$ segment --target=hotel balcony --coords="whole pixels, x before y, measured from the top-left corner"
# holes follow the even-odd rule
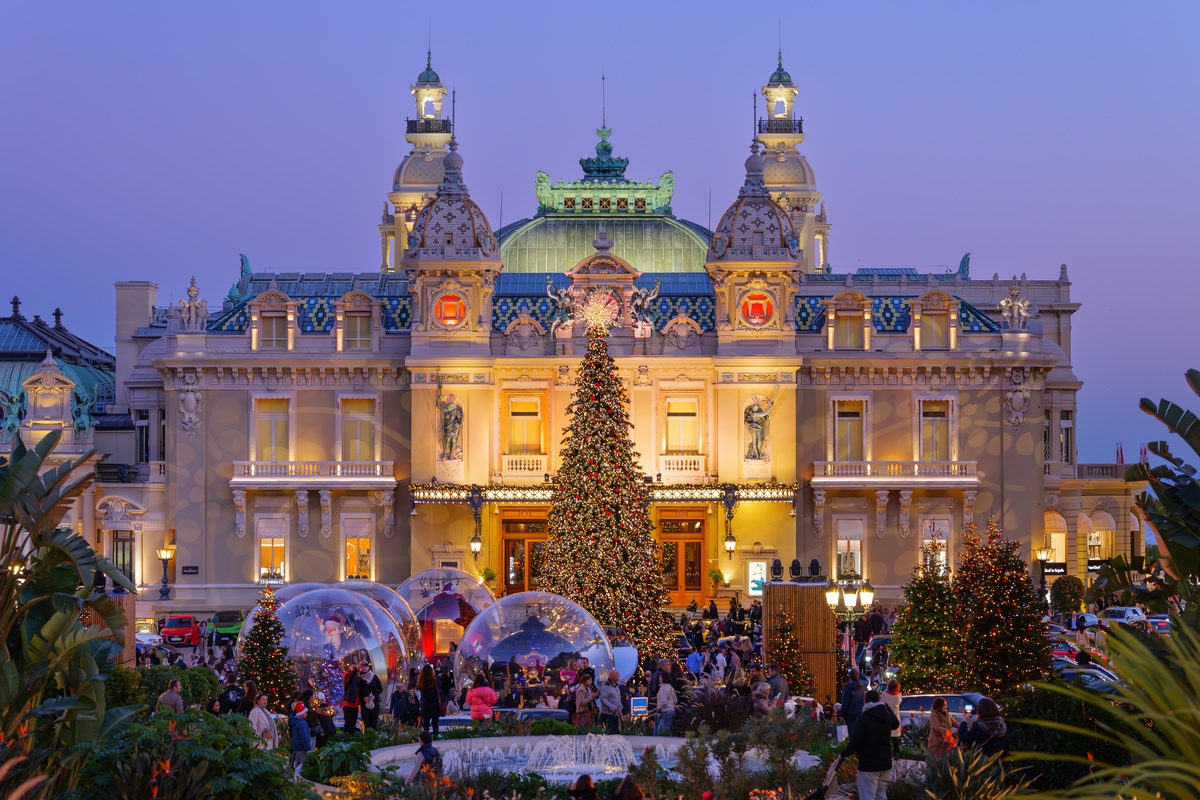
[[[388,489],[396,486],[392,461],[361,462],[343,461],[297,461],[291,462],[235,461],[230,486],[234,488],[285,489],[305,488]]]
[[[165,484],[166,473],[165,462],[161,461],[155,461],[147,463],[121,464],[102,462],[97,465],[96,471],[97,481],[104,484],[132,483]]]
[[[819,461],[814,463],[814,474],[811,482],[814,487],[846,487],[883,488],[913,486],[925,488],[967,488],[977,486],[979,481],[976,461],[855,461],[839,462]]]
[[[658,472],[662,477],[662,483],[695,483],[704,480],[707,476],[707,456],[703,454],[680,454],[678,455],[660,455],[657,460]]]
[[[500,478],[505,483],[540,483],[544,481],[544,476],[548,473],[549,457],[544,454],[515,454],[501,456],[501,467]]]

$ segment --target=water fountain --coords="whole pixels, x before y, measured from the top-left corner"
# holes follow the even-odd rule
[[[590,734],[586,736],[549,736],[536,743],[530,751],[526,771],[544,775],[579,774],[608,775],[625,773],[635,761],[634,753],[628,741],[620,736]]]

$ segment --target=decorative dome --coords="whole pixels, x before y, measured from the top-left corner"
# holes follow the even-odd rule
[[[443,254],[448,250],[461,252],[475,250],[480,256],[489,257],[496,252],[496,242],[487,218],[479,207],[470,197],[462,176],[463,159],[457,152],[457,139],[451,138],[448,152],[442,160],[443,179],[433,200],[419,210],[409,237],[409,248],[405,255],[405,259],[417,259],[421,251],[432,251],[436,254]]]
[[[815,174],[804,156],[791,148],[777,151],[768,150],[765,155],[763,175],[765,185],[770,187],[785,186],[790,190],[801,187],[816,187]]]
[[[559,670],[568,669],[571,662],[586,658],[589,666],[595,670],[597,680],[614,665],[612,647],[603,629],[586,610],[563,596],[544,592],[524,592],[504,597],[480,613],[464,632],[455,657],[454,674],[460,688],[469,685],[478,672],[486,670],[495,680],[511,675],[518,681],[522,676],[527,684],[550,686],[568,682],[560,678]]]
[[[392,685],[407,681],[408,665],[398,624],[380,605],[369,598],[343,589],[323,588],[302,593],[282,605],[277,614],[285,632],[281,646],[286,647],[301,687],[311,686],[326,694],[327,701],[336,707],[341,704],[344,668],[350,663],[369,662],[383,685],[383,698],[389,697]],[[239,638],[239,653],[243,643]]]
[[[782,55],[780,50],[778,54],[777,68],[772,74],[768,81],[768,85],[792,85],[792,79],[783,67],[782,62]]]
[[[412,608],[420,629],[420,654],[426,659],[448,654],[451,643],[459,640],[463,631],[479,613],[494,603],[495,599],[490,590],[474,576],[458,569],[434,569],[418,573],[398,587],[396,591]]]
[[[746,179],[737,199],[726,211],[716,227],[708,256],[710,260],[719,260],[733,255],[738,259],[795,260],[800,257],[799,242],[791,223],[782,207],[771,198],[765,187],[763,174],[766,162],[759,153],[759,146],[756,140],[751,146],[751,154],[746,161]]]
[[[406,190],[421,191],[433,195],[444,179],[443,159],[446,151],[439,149],[416,149],[403,159],[393,175],[393,191],[397,192]]]
[[[420,655],[420,633],[415,614],[408,602],[395,591],[386,585],[367,580],[352,579],[339,582],[334,586],[370,598],[380,605],[395,621],[399,625],[410,666],[419,666],[424,660]]]
[[[420,73],[417,80],[417,84],[440,84],[440,79],[437,73],[431,69],[431,51],[427,51],[427,62],[425,70]]]

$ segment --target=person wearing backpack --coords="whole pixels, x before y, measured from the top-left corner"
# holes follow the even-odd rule
[[[433,744],[433,735],[428,731],[422,731],[419,735],[420,745],[416,751],[417,761],[412,770],[406,779],[406,784],[411,784],[419,780],[423,780],[428,783],[433,783],[440,777],[442,770],[442,757],[439,750]]]

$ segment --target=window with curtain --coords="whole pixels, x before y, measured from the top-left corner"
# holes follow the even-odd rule
[[[921,404],[921,437],[920,460],[928,462],[946,462],[951,460],[950,435],[950,402],[946,400],[923,400]]]
[[[836,562],[837,578],[850,574],[863,576],[863,543],[865,524],[864,519],[839,519],[835,521],[836,545]]]
[[[540,399],[535,397],[514,398],[509,399],[509,432],[508,455],[529,455],[542,453]]]
[[[344,349],[370,349],[372,345],[371,332],[371,318],[370,314],[355,313],[357,314],[347,314],[344,319]]]
[[[259,563],[259,581],[280,582],[287,580],[286,568],[287,525],[285,520],[277,517],[264,517],[255,520],[255,530],[257,542]]]
[[[948,349],[950,345],[949,340],[949,322],[947,313],[923,313],[921,319],[921,349]]]
[[[666,403],[666,454],[672,455],[695,454],[699,452],[698,410],[698,401],[694,398],[667,398]]]
[[[865,401],[836,401],[835,406],[835,461],[865,461],[864,439],[865,431]]]
[[[371,580],[371,567],[372,519],[355,517],[343,519],[343,528],[345,575],[347,580],[356,579]]]
[[[863,315],[837,312],[834,319],[835,328],[834,345],[835,349],[863,349],[864,345],[863,325],[864,321]]]
[[[268,462],[285,462],[290,460],[289,441],[289,400],[260,398],[255,401],[257,434],[256,449],[256,460]]]
[[[372,462],[376,460],[375,446],[376,428],[375,401],[371,399],[343,399],[342,404],[342,461]]]
[[[287,328],[287,316],[278,314],[265,315],[260,318],[260,349],[287,349],[288,345]]]

